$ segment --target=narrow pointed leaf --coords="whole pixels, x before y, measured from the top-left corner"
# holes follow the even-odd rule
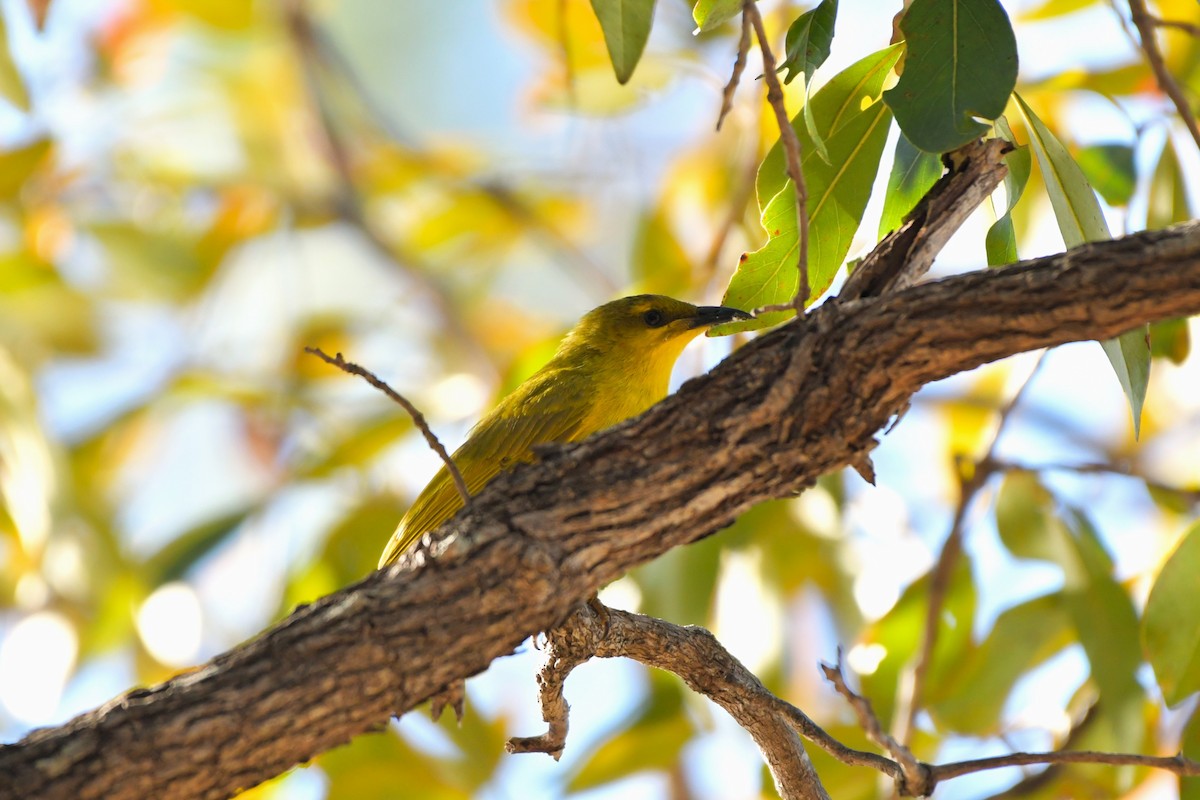
[[[1002,116],[996,119],[994,128],[997,135],[1014,145],[1014,149],[1005,155],[1005,161],[1008,171],[1005,180],[1006,210],[989,229],[985,238],[985,245],[989,266],[999,266],[1016,262],[1019,258],[1012,213],[1022,195],[1031,171],[1031,155],[1028,146],[1018,146],[1006,119]]]
[[[1054,212],[1066,246],[1070,248],[1090,241],[1105,240],[1111,237],[1098,201],[1083,173],[1062,144],[1019,96],[1014,94],[1027,123],[1030,134],[1030,144],[1037,158]],[[1149,377],[1150,355],[1148,328],[1143,326],[1114,339],[1101,342],[1131,406],[1135,437],[1140,431],[1141,413]]]
[[[600,24],[609,54],[618,82],[624,84],[629,80],[644,51],[651,29],[655,0],[591,0],[592,7]]]
[[[935,153],[950,151],[984,134],[988,126],[976,118],[995,119],[1002,114],[1016,83],[1018,62],[1015,37],[1008,16],[997,0],[914,0],[899,23],[907,45],[906,63],[898,85],[883,94],[885,102],[892,108],[901,129],[918,148]]]

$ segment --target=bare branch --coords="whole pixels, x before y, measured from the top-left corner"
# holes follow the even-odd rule
[[[809,223],[807,205],[807,190],[802,169],[802,156],[799,138],[791,124],[785,105],[783,90],[777,74],[777,65],[755,0],[743,0],[743,16],[748,17],[755,31],[762,56],[764,72],[763,76],[768,88],[767,101],[773,110],[780,133],[780,139],[785,156],[787,173],[792,182],[795,194],[799,237],[797,266],[799,282],[797,292],[790,306],[768,307],[757,309],[755,313],[795,309],[797,316],[804,316],[810,293],[808,266]]]
[[[1173,102],[1183,122],[1199,149],[1200,147],[1200,129],[1187,99],[1179,85],[1167,68],[1156,38],[1156,20],[1149,13],[1144,0],[1128,0],[1133,22],[1138,31],[1142,48],[1161,88]]]
[[[751,25],[749,15],[742,13],[741,36],[735,61],[731,76],[722,93],[722,103],[715,129],[719,132],[725,118],[732,109],[734,96],[747,62],[749,48],[751,41]]]
[[[1171,20],[1159,18],[1151,15],[1150,18],[1153,24],[1158,27],[1177,29],[1195,37],[1200,37],[1200,25],[1181,20]]]
[[[543,715],[550,729],[542,736],[510,740],[508,752],[547,752],[557,759],[566,740],[568,707],[561,693],[567,675],[576,667],[593,657],[609,658],[624,657],[678,675],[693,689],[719,704],[755,739],[771,771],[782,800],[798,799],[829,800],[787,715],[776,713],[775,708],[785,703],[769,693],[759,680],[715,639],[709,631],[695,626],[681,626],[643,615],[604,607],[602,616],[592,605],[584,605],[562,625],[548,633],[545,664],[538,678]],[[818,727],[804,716],[813,729]]]
[[[469,504],[471,497],[465,481],[453,460],[431,429],[423,415],[413,404],[370,371],[355,363],[345,361],[340,351],[332,358],[318,348],[305,347],[305,351],[346,372],[363,378],[376,388],[382,391],[408,413],[430,446],[443,462],[451,476],[464,504]]]
[[[841,649],[839,648],[835,665],[822,663],[820,667],[825,677],[850,704],[859,719],[860,725],[870,740],[890,755],[902,770],[897,791],[903,796],[926,796],[932,794],[935,785],[928,766],[917,760],[909,748],[885,732],[868,699],[851,689],[845,679]]]
[[[768,332],[636,419],[578,443],[546,449],[539,460],[496,478],[462,513],[430,536],[429,548],[405,554],[399,563],[303,608],[247,643],[165,683],[128,693],[57,728],[44,729],[0,750],[0,797],[47,799],[218,798],[260,782],[418,705],[454,682],[481,670],[535,632],[552,629],[601,586],[674,547],[711,535],[764,499],[791,496],[824,474],[858,461],[876,445],[875,436],[923,385],[1009,355],[1072,341],[1110,338],[1151,321],[1200,314],[1200,221],[1074,248],[1066,253],[1003,268],[963,274],[877,297],[824,304],[807,317]],[[744,426],[794,368],[806,376],[777,413]],[[1182,771],[1192,766],[1168,760],[1153,765]]]

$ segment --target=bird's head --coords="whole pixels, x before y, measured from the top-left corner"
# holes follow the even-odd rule
[[[632,356],[669,355],[673,359],[689,341],[710,326],[739,319],[749,319],[751,315],[738,309],[722,306],[698,306],[660,295],[637,295],[616,300],[597,307],[584,316],[572,331],[568,338],[576,343],[607,350],[615,347]]]

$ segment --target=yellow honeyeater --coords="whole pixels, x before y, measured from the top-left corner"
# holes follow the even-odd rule
[[[587,313],[563,339],[552,359],[483,417],[452,457],[472,496],[503,471],[534,458],[532,447],[542,443],[576,441],[641,413],[666,396],[673,365],[686,344],[710,325],[751,317],[748,313],[729,307],[699,307],[663,296],[640,295],[609,302]],[[378,566],[390,565],[425,533],[438,528],[464,506],[448,470],[443,466],[415,500],[386,545]]]

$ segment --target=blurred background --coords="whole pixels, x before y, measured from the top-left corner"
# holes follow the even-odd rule
[[[5,743],[213,657],[309,601],[368,574],[400,516],[438,464],[404,414],[377,392],[302,353],[306,344],[344,353],[414,400],[449,447],[459,444],[480,412],[539,366],[578,315],[607,299],[644,290],[717,303],[741,252],[761,246],[753,175],[777,132],[763,99],[756,51],[722,132],[713,129],[737,45],[737,24],[697,36],[688,2],[659,0],[648,50],[629,85],[617,85],[591,5],[581,0],[397,3],[356,0],[3,0],[0,63],[0,732]],[[1094,342],[1016,358],[926,388],[876,453],[877,487],[851,473],[830,475],[800,497],[756,507],[731,529],[641,568],[601,594],[611,604],[709,628],[773,689],[855,747],[865,745],[848,708],[820,679],[817,665],[842,647],[884,720],[891,719],[921,639],[928,575],[960,505],[962,480],[991,447],[1003,407],[1025,386],[992,455],[1006,463],[962,514],[967,552],[951,584],[938,659],[914,741],[919,756],[945,760],[1063,744],[1171,754],[1196,731],[1194,699],[1168,710],[1132,639],[1097,606],[1097,628],[1111,627],[1111,653],[1062,611],[1064,565],[1015,553],[1003,531],[1060,523],[1099,545],[1123,602],[1137,614],[1160,567],[1197,515],[1200,498],[1200,360],[1188,353],[1196,321],[1156,325],[1154,370],[1138,443],[1117,380]],[[418,712],[246,794],[258,798],[525,797],[754,798],[774,795],[753,742],[719,710],[672,678],[625,662],[590,662],[567,683],[573,726],[564,759],[502,755],[506,737],[541,732],[534,677],[541,655],[529,645],[470,682],[466,722],[431,724]],[[1113,234],[1192,218],[1200,185],[1200,156],[1160,93],[1120,9],[1098,0],[1006,2],[1021,46],[1021,93],[1070,147],[1103,197]],[[1179,797],[1175,777],[1128,769],[1071,769],[1040,776],[1013,769],[959,779],[938,789],[943,798],[992,797],[1010,788],[1034,797]],[[831,56],[814,83],[887,44],[899,2],[844,0]],[[1036,170],[1015,215],[1023,258],[1063,249]],[[1097,664],[1123,662],[1132,673],[1124,726],[1095,725]],[[985,203],[935,265],[935,275],[980,268],[993,209]],[[1163,30],[1168,65],[1194,99],[1200,91],[1200,45],[1193,29]],[[834,798],[888,796],[875,774],[817,757]],[[701,339],[681,357],[675,383],[709,368],[741,340]],[[763,1],[763,14],[777,41],[805,4]],[[861,256],[878,240],[880,184],[850,255]],[[1200,24],[1194,0],[1161,0],[1158,16]],[[793,114],[804,98],[799,80],[788,88]]]

